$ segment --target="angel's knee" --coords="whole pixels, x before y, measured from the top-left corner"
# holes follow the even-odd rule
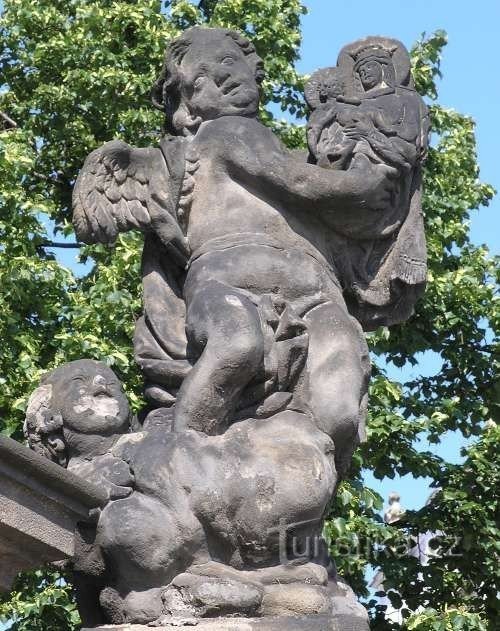
[[[206,355],[210,355],[216,363],[227,362],[229,367],[255,367],[263,361],[264,345],[263,336],[260,318],[256,306],[245,296],[218,284],[201,290],[191,304],[188,313],[187,330],[188,342],[194,353],[203,351]]]
[[[357,436],[361,417],[361,410],[360,401],[353,396],[337,391],[335,396],[330,397],[324,396],[315,402],[314,411],[316,421],[319,427],[332,438],[336,445],[348,443]]]
[[[263,366],[264,354],[264,342],[262,332],[250,327],[244,330],[228,332],[220,337],[213,338],[211,342],[211,346],[219,364],[222,368],[226,367],[233,372],[237,370],[244,372],[247,374],[253,374],[261,366]]]

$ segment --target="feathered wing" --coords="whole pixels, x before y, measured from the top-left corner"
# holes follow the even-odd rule
[[[175,197],[172,193],[169,172],[160,148],[134,148],[119,140],[114,140],[103,145],[88,156],[75,184],[73,195],[73,224],[78,238],[85,243],[115,243],[119,233],[131,230],[152,231],[156,234],[171,256],[180,263],[185,262],[189,256],[187,241],[177,221]]]
[[[134,340],[135,359],[146,379],[146,395],[155,405],[171,405],[175,400],[175,395],[190,367],[186,359],[185,312],[182,290],[189,253],[187,241],[177,220],[177,207],[185,166],[183,138],[170,137],[162,140],[160,148],[134,148],[119,140],[107,143],[89,155],[78,177],[73,194],[73,222],[78,238],[87,243],[114,243],[119,233],[134,229],[146,232],[142,266],[144,314],[137,322]]]

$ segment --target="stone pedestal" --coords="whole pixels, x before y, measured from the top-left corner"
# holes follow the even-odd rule
[[[179,631],[183,629],[195,631],[369,631],[369,626],[366,618],[349,615],[340,615],[335,617],[329,616],[289,617],[255,618],[222,618],[210,620],[200,620],[196,625],[168,625],[154,628],[158,631]],[[124,625],[120,626],[104,626],[97,629],[83,629],[83,631],[150,631],[153,627],[138,625]]]
[[[74,533],[77,522],[88,519],[90,510],[106,503],[106,495],[98,488],[9,438],[0,436],[0,591],[8,591],[16,575],[20,571],[38,567],[48,562],[61,560],[72,557],[74,550]]]

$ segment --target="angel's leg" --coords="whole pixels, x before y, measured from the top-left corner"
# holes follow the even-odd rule
[[[263,366],[264,342],[260,319],[256,306],[243,294],[217,281],[204,282],[202,288],[187,293],[187,334],[190,353],[196,361],[193,368],[185,379],[179,391],[175,408],[174,430],[179,431],[189,428],[215,435],[225,429],[235,409],[241,392]]]
[[[368,350],[361,327],[348,313],[341,293],[337,289],[338,295],[332,300],[316,307],[305,316],[309,334],[309,352],[307,362],[309,386],[310,407],[318,426],[331,437],[335,444],[337,468],[340,474],[344,474],[349,465],[352,454],[358,443],[358,432],[364,421],[370,366]]]

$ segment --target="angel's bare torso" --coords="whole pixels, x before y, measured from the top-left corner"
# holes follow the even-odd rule
[[[301,221],[286,202],[285,191],[281,203],[263,187],[258,188],[250,180],[252,170],[263,154],[270,155],[278,152],[288,163],[296,160],[291,152],[286,151],[272,132],[254,119],[238,117],[226,117],[204,124],[194,139],[190,150],[200,155],[200,167],[195,176],[196,191],[200,193],[194,197],[189,218],[187,234],[191,249],[194,254],[201,248],[206,249],[207,242],[213,239],[226,238],[229,245],[231,235],[246,234],[248,243],[260,243],[259,234],[275,239],[284,249],[295,248],[320,251],[326,249],[326,244],[320,242],[320,236],[310,230],[306,238],[296,231]],[[233,144],[231,154],[227,152],[227,143]],[[242,238],[236,237],[239,243]]]
[[[191,266],[200,274],[207,256],[214,252],[221,265],[210,266],[210,277],[233,287],[247,290],[259,295],[271,293],[285,301],[294,301],[326,293],[322,298],[329,299],[325,278],[329,277],[334,286],[338,285],[328,259],[328,245],[323,238],[324,232],[319,229],[321,218],[314,218],[307,214],[307,220],[314,223],[313,229],[305,227],[305,213],[298,212],[287,203],[285,190],[281,197],[263,187],[259,189],[252,181],[252,170],[263,154],[280,153],[285,164],[297,161],[292,153],[285,150],[271,131],[255,120],[238,117],[225,117],[205,124],[198,133],[188,151],[199,156],[199,167],[194,176],[194,196],[187,225],[187,236],[192,251]],[[233,152],[228,155],[227,142],[233,144]],[[292,260],[296,273],[289,273]],[[308,309],[305,304],[299,309],[303,312]],[[228,266],[223,263],[223,258],[227,258]]]

